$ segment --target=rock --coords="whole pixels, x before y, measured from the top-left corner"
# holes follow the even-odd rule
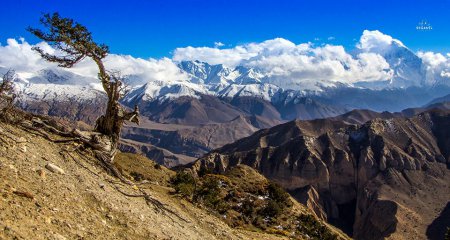
[[[17,174],[18,170],[17,169],[14,165],[10,164],[8,167],[15,173]]]
[[[27,141],[27,139],[23,137],[20,137],[15,140],[17,144],[18,143],[26,143]]]
[[[46,178],[46,174],[44,170],[43,169],[39,169],[36,171],[41,178],[45,180]]]
[[[107,215],[106,213],[106,217],[110,220],[114,220],[114,216],[108,213]]]
[[[54,173],[65,174],[64,170],[61,168],[51,163],[47,163],[49,164],[46,164],[45,168]]]
[[[26,153],[27,152],[27,148],[24,144],[24,146],[22,146],[21,145],[20,150],[22,153]]]
[[[422,202],[428,201],[431,207],[435,204],[447,204],[450,195],[448,189],[449,178],[448,161],[450,157],[450,112],[437,110],[423,113],[410,118],[375,119],[360,125],[354,125],[328,119],[309,121],[292,121],[261,131],[234,143],[226,145],[205,155],[194,163],[191,168],[198,173],[204,168],[214,173],[223,173],[240,164],[250,166],[291,192],[296,199],[306,205],[320,218],[338,222],[344,231],[360,239],[384,239],[399,230],[406,229],[408,238],[425,239],[424,225],[419,231],[408,221],[401,220],[401,216],[411,211],[424,219],[430,217],[430,207],[425,207]],[[413,194],[420,190],[424,197]]]
[[[67,238],[57,233],[55,235],[54,233],[54,238],[57,240],[66,240]]]

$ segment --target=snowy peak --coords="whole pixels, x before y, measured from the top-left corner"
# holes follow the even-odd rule
[[[159,60],[153,59],[148,60],[112,54],[105,61],[109,69],[122,69],[131,91],[125,98],[129,101],[143,100],[148,101],[170,99],[186,96],[198,98],[204,95],[232,98],[242,96],[258,97],[271,102],[294,100],[298,97],[309,95],[325,95],[338,89],[360,88],[374,90],[416,87],[432,87],[440,84],[450,86],[450,58],[439,54],[423,53],[415,54],[400,41],[378,31],[364,31],[356,48],[352,53],[347,52],[343,46],[331,45],[316,47],[311,44],[296,44],[283,39],[277,39],[235,47],[227,50],[202,48],[201,51],[210,51],[213,58],[205,59],[218,64],[195,60],[174,59],[164,58]],[[34,96],[74,96],[78,94],[88,97],[94,97],[103,91],[96,75],[97,67],[92,68],[89,62],[84,62],[79,69],[65,69],[47,64],[42,67],[38,65],[20,65],[19,72],[18,86],[23,92],[27,91]],[[0,70],[4,70],[8,59],[0,57]],[[195,49],[191,48],[189,53],[196,57]],[[23,54],[20,52],[8,53],[12,56]],[[225,59],[235,59],[240,60],[227,63]],[[23,47],[31,48],[31,44]]]
[[[381,81],[377,83],[367,83],[369,84],[359,83],[359,86],[364,86],[370,88],[375,88],[379,89],[388,88],[405,88],[413,86],[422,86],[426,84],[426,74],[425,67],[421,58],[419,57],[409,49],[400,41],[378,31],[368,31],[364,31],[357,48],[359,52],[373,53],[378,54],[384,58],[393,72],[392,78],[385,81]]]
[[[386,60],[394,72],[393,78],[390,83],[392,87],[399,87],[420,86],[424,85],[426,76],[425,69],[422,60],[416,55],[404,46],[397,43],[398,42],[393,42],[391,48],[382,55]]]
[[[251,84],[260,83],[265,76],[261,73],[254,69],[242,66],[238,66],[233,69],[225,67],[221,64],[215,65],[211,65],[205,62],[201,62],[197,60],[195,61],[183,61],[178,64],[181,70],[186,72],[192,77],[191,81],[200,83],[205,84]]]
[[[252,68],[242,67],[244,66],[240,66],[235,69],[239,74],[239,78],[238,76],[235,80],[236,85],[237,84],[254,84],[261,83],[261,81],[264,77],[264,75],[256,70]]]
[[[191,81],[203,84],[227,84],[231,80],[234,78],[229,74],[233,71],[231,69],[227,68],[220,64],[216,65],[211,65],[207,63],[198,61],[183,61],[178,64],[179,68],[187,73],[192,77]]]

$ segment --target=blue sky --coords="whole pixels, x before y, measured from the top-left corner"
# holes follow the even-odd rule
[[[214,42],[223,42],[228,47],[250,42],[261,42],[265,40],[281,37],[296,43],[311,42],[341,45],[351,50],[365,29],[378,30],[400,40],[414,51],[422,50],[440,52],[450,52],[450,0],[432,1],[427,0],[391,1],[346,0],[334,1],[303,1],[283,0],[269,1],[219,0],[215,1],[191,0],[178,1],[164,0],[141,1],[137,0],[118,1],[112,0],[107,1],[65,0],[15,0],[3,2],[0,17],[0,42],[4,45],[7,38],[25,37],[28,42],[34,43],[39,41],[24,30],[28,26],[38,26],[41,13],[58,11],[61,15],[73,18],[88,27],[93,33],[96,41],[109,45],[112,53],[129,54],[138,57],[149,58],[171,57],[174,49],[178,47],[195,46],[214,46]],[[432,25],[433,30],[424,32],[415,30],[420,20],[426,20]],[[332,36],[334,40],[327,40]]]

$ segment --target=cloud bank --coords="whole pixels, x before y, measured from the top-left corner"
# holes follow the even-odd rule
[[[322,46],[316,46],[312,43],[305,43],[297,44],[282,38],[277,38],[257,43],[250,43],[232,47],[228,47],[217,41],[214,47],[187,47],[175,49],[172,59],[168,58],[156,59],[151,58],[147,59],[137,58],[127,55],[110,54],[105,60],[105,64],[108,69],[119,70],[125,75],[132,75],[133,85],[140,85],[149,82],[155,81],[159,82],[188,81],[190,76],[177,67],[177,63],[181,61],[199,60],[211,64],[222,64],[229,67],[241,66],[254,68],[271,82],[283,87],[302,86],[323,81],[347,83],[381,81],[388,80],[393,77],[394,71],[383,56],[392,46],[405,47],[400,41],[378,31],[371,31],[365,30],[356,45],[354,51],[349,52],[342,46],[329,44]],[[0,67],[4,69],[15,69],[18,74],[26,78],[42,69],[49,68],[56,68],[57,65],[43,61],[38,54],[31,50],[33,46],[23,39],[8,39],[6,45],[0,47]],[[416,54],[421,58],[427,69],[427,75],[431,75],[437,78],[446,79],[450,78],[450,56],[431,52],[420,52]],[[97,74],[97,67],[92,61],[87,58],[68,71],[87,77],[96,78]],[[42,42],[35,44],[49,52],[55,52],[48,44]]]
[[[296,44],[288,40],[282,38],[278,38],[258,43],[251,43],[243,45],[239,45],[232,48],[219,48],[200,47],[196,48],[192,47],[178,48],[174,51],[173,60],[177,61],[196,60],[207,62],[211,64],[221,64],[231,67],[239,65],[250,67],[257,69],[267,76],[278,81],[290,81],[299,83],[318,80],[343,82],[350,83],[362,81],[371,81],[386,80],[391,78],[393,73],[389,65],[381,54],[394,42],[402,46],[404,45],[399,41],[378,31],[364,31],[357,46],[358,50],[358,54],[351,54],[345,50],[343,46],[335,45],[315,46],[311,43]]]
[[[131,80],[137,80],[140,82],[134,82],[134,85],[141,84],[152,81],[183,81],[188,79],[188,75],[180,70],[177,66],[175,62],[168,58],[156,59],[151,58],[149,59],[136,58],[128,55],[121,55],[111,54],[106,57],[104,62],[107,69],[120,71],[124,75],[132,75]],[[36,52],[32,50],[33,45],[30,44],[23,39],[16,40],[8,38],[6,46],[0,46],[0,67],[4,69],[14,69],[19,76],[25,78],[29,78],[42,69],[53,68],[57,68],[56,64],[47,62],[40,57]],[[96,78],[98,73],[97,65],[91,60],[86,58],[72,68],[66,70],[85,77]],[[35,45],[50,53],[54,53],[56,51],[44,41]]]

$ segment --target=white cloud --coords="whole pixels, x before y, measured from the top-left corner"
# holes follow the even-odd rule
[[[377,30],[372,31],[366,30],[364,30],[362,35],[357,46],[357,48],[363,51],[368,52],[373,52],[382,53],[386,51],[391,45],[391,44],[395,43],[399,45],[404,47],[403,43],[396,39],[395,39],[388,35],[384,34]]]
[[[217,48],[223,47],[225,44],[221,42],[214,42],[214,47]]]
[[[37,54],[30,48],[33,47],[22,39],[18,41],[15,39],[7,39],[7,45],[3,46],[0,46],[0,67],[8,69],[14,69],[18,72],[29,71],[35,71],[39,70],[43,68],[52,66],[52,64],[46,62]],[[38,44],[38,46],[46,50],[53,50],[45,43]]]
[[[350,83],[358,81],[372,81],[389,79],[392,75],[388,64],[382,56],[376,53],[368,52],[362,52],[354,56],[348,53],[342,46],[328,45],[316,47],[311,43],[305,43],[297,45],[290,41],[281,38],[277,38],[259,43],[252,43],[241,45],[231,48],[220,49],[204,47],[197,48],[191,47],[181,48],[177,48],[174,53],[173,60],[177,61],[190,60],[197,60],[207,62],[211,64],[222,64],[232,67],[239,65],[255,68],[261,72],[273,81],[282,86],[303,85],[308,82],[320,80],[327,81],[337,81]]]
[[[444,55],[440,53],[428,52],[418,52],[417,54],[422,60],[426,67],[427,74],[426,79],[428,83],[448,83],[450,78],[450,55],[448,54]]]
[[[287,40],[280,38],[269,40],[259,43],[251,43],[230,48],[221,49],[206,47],[188,47],[175,49],[173,57],[173,61],[197,60],[210,63],[211,64],[223,64],[230,67],[240,65],[243,61],[259,55],[271,55],[289,51],[297,46],[295,44]],[[310,44],[301,44],[301,46],[305,47]]]
[[[331,41],[337,39],[333,36],[331,36],[326,39],[329,41]]]
[[[444,78],[450,78],[450,72],[445,71],[441,71],[440,76]]]
[[[233,67],[240,65],[254,68],[265,76],[263,81],[275,83],[282,87],[295,88],[302,86],[310,86],[320,82],[334,82],[353,83],[363,81],[378,81],[391,79],[393,75],[393,71],[382,56],[391,44],[397,44],[403,46],[401,42],[378,31],[369,31],[365,30],[356,46],[357,51],[350,53],[342,46],[329,44],[317,46],[312,43],[297,44],[282,38],[277,38],[257,43],[249,43],[227,48],[223,46],[219,48],[220,42],[216,42],[214,47],[188,47],[175,49],[173,58],[149,59],[136,58],[128,55],[119,55],[111,54],[105,60],[105,64],[108,69],[119,70],[125,75],[134,75],[132,85],[137,85],[152,81],[164,82],[189,80],[189,76],[178,68],[176,63],[185,60],[197,60],[214,64],[222,64],[226,66]],[[29,75],[45,68],[56,68],[56,65],[45,61],[35,52],[31,50],[32,45],[24,40],[8,39],[6,45],[0,47],[0,68],[14,69],[20,74]],[[424,63],[427,71],[427,82],[448,81],[450,77],[450,56],[438,53],[428,52],[419,52],[418,55]],[[85,59],[69,71],[84,76],[96,78],[98,70],[95,64],[89,59]],[[56,52],[47,44],[42,42],[36,45],[51,53]]]
[[[127,55],[123,55],[109,54],[105,60],[105,66],[110,70],[118,70],[124,75],[134,75],[139,77],[133,79],[141,79],[133,84],[141,84],[150,81],[170,81],[185,80],[189,77],[181,71],[172,60],[167,58],[158,59],[147,59],[137,58]],[[0,67],[7,69],[14,69],[20,75],[27,78],[40,70],[48,68],[57,68],[56,64],[44,61],[36,52],[32,50],[32,45],[22,39],[18,41],[14,39],[8,39],[6,46],[0,46]],[[93,61],[86,58],[72,68],[67,70],[82,76],[96,78],[98,71],[97,67]],[[56,51],[47,44],[42,42],[35,45],[41,47],[44,51],[52,53]]]
[[[449,56],[445,56],[440,53],[428,52],[420,52],[422,51],[418,52],[418,56],[422,59],[422,61],[431,67],[435,68],[441,65],[449,65],[448,58],[449,60]]]

